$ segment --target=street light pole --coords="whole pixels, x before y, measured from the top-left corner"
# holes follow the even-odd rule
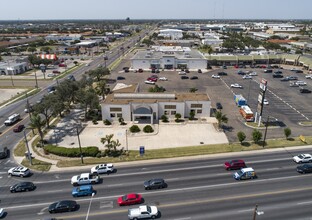
[[[93,192],[91,196],[91,197],[88,209],[86,217],[86,220],[88,220],[90,209],[93,197],[94,197],[95,193]]]
[[[32,159],[28,144],[28,143],[25,130],[24,130],[23,134],[24,132],[24,137],[26,146],[28,153],[28,157],[30,161],[30,165],[34,165],[32,163]]]
[[[82,152],[80,139],[79,134],[78,127],[76,127],[76,129],[78,140],[80,152],[81,161],[82,165],[84,163],[83,159],[83,155]]]
[[[126,138],[126,150],[128,153],[128,141],[127,132],[127,128],[126,130],[126,134],[125,132]]]
[[[265,130],[264,138],[262,146],[264,149],[265,143],[267,132],[269,120],[269,116],[268,115],[267,119],[265,127],[266,127]]]

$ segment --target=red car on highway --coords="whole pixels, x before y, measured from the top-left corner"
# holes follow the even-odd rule
[[[119,206],[131,205],[135,204],[139,204],[143,202],[142,196],[140,194],[136,194],[132,193],[133,194],[129,194],[119,197],[117,200],[117,202]]]
[[[245,162],[242,160],[230,160],[232,161],[228,161],[224,163],[224,166],[226,170],[234,170],[239,169],[247,167],[246,166]]]

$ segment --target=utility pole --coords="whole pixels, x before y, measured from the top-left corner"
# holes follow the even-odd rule
[[[258,204],[256,204],[253,215],[253,220],[256,220],[257,211],[258,207]]]
[[[264,148],[265,144],[265,143],[267,132],[269,120],[269,116],[268,115],[267,119],[265,127],[266,127],[265,130],[264,138],[262,147]]]
[[[128,141],[127,132],[127,128],[126,130],[126,134],[125,132],[126,138],[126,150],[128,153]]]
[[[80,151],[81,163],[84,164],[82,151],[81,146],[81,144],[79,134],[78,127],[76,127],[76,130],[78,139],[79,147]]]

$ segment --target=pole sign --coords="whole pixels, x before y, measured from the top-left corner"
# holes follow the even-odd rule
[[[140,154],[140,156],[143,156],[145,152],[145,147],[144,146],[140,146],[139,150]]]
[[[260,83],[260,89],[265,92],[267,88],[267,79],[266,81],[263,77]]]

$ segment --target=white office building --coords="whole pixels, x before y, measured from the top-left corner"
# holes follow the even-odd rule
[[[183,37],[182,30],[174,29],[162,29],[164,30],[160,30],[158,36],[163,36],[165,38],[169,38],[173,40],[175,40],[182,39]]]
[[[146,123],[153,124],[158,122],[162,115],[165,115],[169,118],[175,118],[175,114],[178,113],[184,118],[190,117],[190,113],[194,112],[196,118],[201,118],[210,117],[211,102],[207,94],[195,93],[138,93],[138,85],[132,85],[116,90],[109,94],[101,104],[102,114],[102,119],[104,120],[117,121],[120,117],[127,121],[136,121],[139,123]]]

